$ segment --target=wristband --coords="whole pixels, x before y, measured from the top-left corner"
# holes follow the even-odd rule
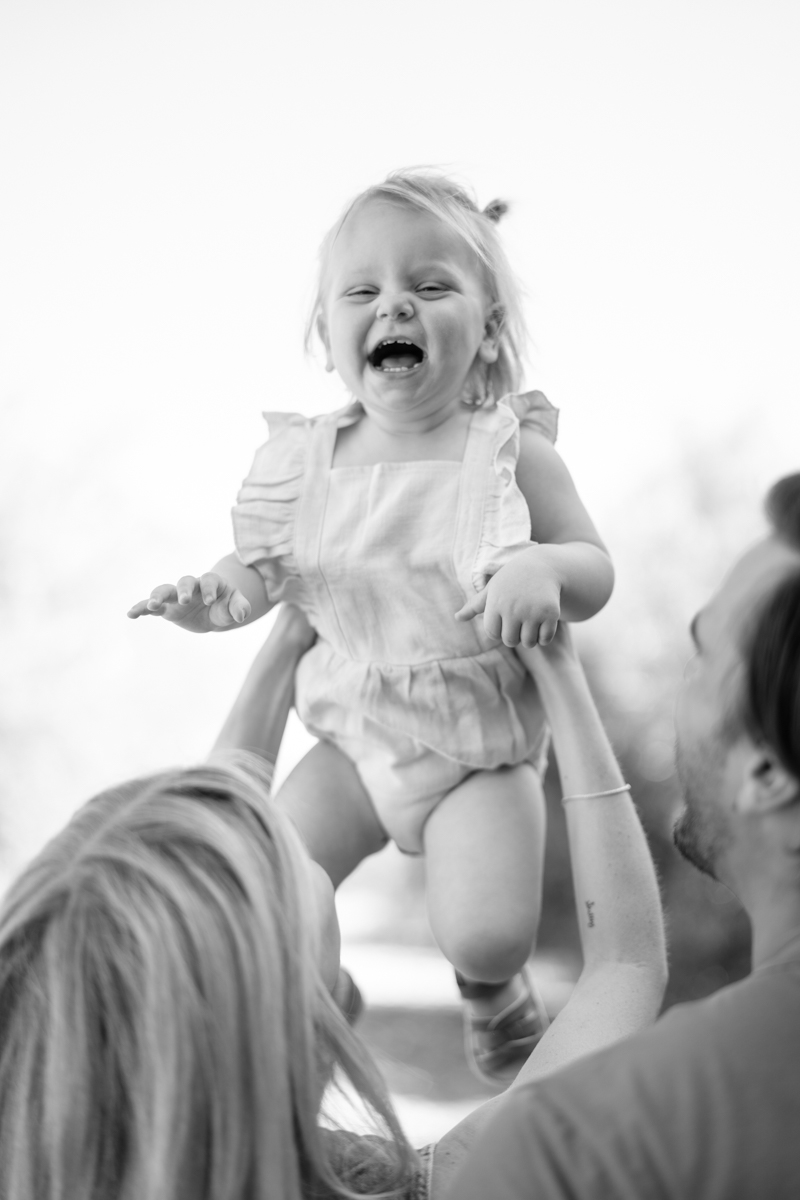
[[[562,797],[562,803],[566,803],[574,800],[595,799],[619,795],[631,791],[631,784],[625,784],[618,787],[593,793],[577,794]]]

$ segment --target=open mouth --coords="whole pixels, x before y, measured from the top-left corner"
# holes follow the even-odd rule
[[[421,365],[425,357],[424,351],[419,347],[409,340],[400,338],[389,338],[381,341],[368,356],[368,361],[373,368],[381,372],[394,373],[406,373],[414,370]]]

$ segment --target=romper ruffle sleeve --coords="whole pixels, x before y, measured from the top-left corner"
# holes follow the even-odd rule
[[[516,472],[520,449],[520,427],[536,430],[554,444],[557,436],[558,411],[539,390],[526,393],[508,395],[499,401],[496,412],[495,448],[491,475],[486,497],[481,538],[473,568],[473,583],[477,592],[483,589],[488,581],[512,556],[531,545],[531,525],[528,505],[516,481]]]
[[[273,604],[283,600],[298,600],[303,586],[294,556],[294,530],[297,507],[302,489],[310,423],[307,418],[295,413],[265,413],[270,439],[258,449],[251,469],[243,484],[232,512],[235,546],[242,564],[257,568],[264,581],[269,599]]]

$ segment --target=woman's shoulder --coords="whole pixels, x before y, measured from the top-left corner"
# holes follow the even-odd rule
[[[376,1135],[360,1134],[343,1130],[326,1130],[324,1136],[329,1160],[341,1182],[358,1195],[372,1195],[402,1187],[402,1191],[397,1191],[398,1200],[429,1200],[429,1162],[432,1146],[418,1152],[419,1159],[403,1182],[399,1184],[397,1147],[390,1140]]]

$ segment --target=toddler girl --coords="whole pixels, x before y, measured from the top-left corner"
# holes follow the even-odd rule
[[[242,488],[233,515],[236,550],[205,575],[157,588],[128,615],[158,615],[194,631],[220,630],[255,620],[281,600],[301,607],[318,636],[297,671],[295,701],[301,720],[320,740],[285,782],[281,796],[316,859],[337,884],[391,836],[404,851],[425,854],[428,907],[433,933],[456,969],[466,1008],[469,1053],[480,1075],[503,1082],[515,1073],[547,1024],[524,968],[534,943],[540,906],[544,836],[543,771],[548,737],[535,685],[512,648],[548,643],[559,621],[590,618],[608,600],[614,575],[607,553],[554,447],[557,414],[540,392],[520,394],[522,331],[519,292],[495,230],[505,206],[495,203],[481,213],[464,188],[435,174],[405,171],[362,193],[348,207],[323,242],[317,296],[309,328],[353,397],[344,409],[311,420],[292,413],[267,413],[270,434]]]

